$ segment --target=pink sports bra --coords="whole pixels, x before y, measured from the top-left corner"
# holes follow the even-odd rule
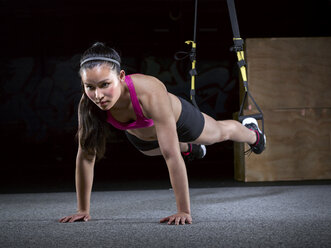
[[[107,111],[107,122],[114,126],[116,128],[122,130],[133,129],[150,127],[154,125],[154,123],[152,119],[148,119],[144,116],[137,97],[133,83],[133,82],[130,75],[125,76],[125,81],[128,87],[132,104],[135,113],[137,118],[136,121],[129,123],[125,123],[119,122],[113,118],[113,117],[110,111]]]

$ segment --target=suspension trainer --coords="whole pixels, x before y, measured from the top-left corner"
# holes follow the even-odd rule
[[[175,55],[175,59],[178,60],[182,60],[188,57],[190,58],[191,64],[191,69],[189,73],[191,77],[191,83],[190,98],[194,106],[199,109],[196,102],[195,97],[195,80],[197,75],[196,66],[196,39],[197,19],[197,14],[198,0],[195,0],[195,8],[194,21],[193,40],[189,40],[184,43],[190,45],[191,43],[192,47],[190,52],[185,52],[181,51],[176,53]]]
[[[241,104],[238,119],[241,123],[245,118],[251,117],[255,118],[257,120],[261,120],[262,122],[262,132],[264,135],[264,121],[263,114],[260,108],[249,91],[248,86],[248,82],[246,68],[246,64],[244,55],[244,51],[243,47],[244,43],[243,39],[241,39],[240,35],[235,6],[234,0],[227,0],[228,9],[233,33],[233,36],[234,46],[232,46],[230,50],[236,52],[238,60],[238,66],[240,70],[245,91],[244,97]],[[251,98],[252,101],[256,107],[259,113],[255,114],[247,115],[246,116],[242,115],[244,105],[247,98],[247,96]]]
[[[262,132],[264,135],[264,119],[262,111],[258,105],[249,91],[248,86],[248,81],[247,74],[246,65],[243,46],[244,46],[244,42],[240,35],[235,6],[234,0],[227,0],[228,9],[233,33],[233,40],[234,44],[230,50],[236,52],[238,61],[237,63],[239,68],[243,83],[245,91],[244,97],[241,103],[238,119],[241,123],[245,118],[251,117],[262,121]],[[191,52],[186,52],[180,51],[175,54],[175,60],[182,60],[189,57],[191,61],[192,67],[189,73],[191,77],[191,86],[190,97],[193,104],[197,109],[198,107],[195,98],[195,80],[197,75],[196,66],[196,46],[197,48],[196,40],[197,18],[197,14],[198,0],[195,0],[194,30],[193,35],[193,40],[186,41],[185,44],[192,45]],[[243,108],[245,104],[247,97],[251,99],[255,106],[259,113],[243,116]]]

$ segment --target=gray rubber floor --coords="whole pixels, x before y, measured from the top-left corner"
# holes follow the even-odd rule
[[[152,247],[331,247],[331,185],[232,187],[212,188],[195,188],[190,190],[193,224],[182,226],[167,225],[158,223],[161,218],[176,212],[173,190],[113,191],[93,192],[91,209],[92,221],[67,224],[57,223],[58,218],[75,212],[76,206],[75,193],[0,194],[0,247]]]

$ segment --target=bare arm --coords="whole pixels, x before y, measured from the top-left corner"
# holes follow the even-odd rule
[[[60,222],[65,223],[65,222],[86,221],[90,220],[90,200],[93,182],[95,160],[95,156],[91,155],[86,155],[80,147],[77,152],[76,163],[76,171],[75,175],[76,183],[77,207],[77,213],[70,216],[67,216],[60,219]]]
[[[76,188],[77,200],[78,210],[77,208],[78,213],[85,213],[89,214],[90,210],[90,200],[92,188],[94,172],[95,156],[87,155],[85,155],[83,151],[79,148],[76,159]]]
[[[76,163],[76,171],[75,175],[76,183],[77,207],[77,214],[72,214],[74,215],[64,217],[60,219],[60,222],[65,223],[65,222],[86,221],[90,220],[90,200],[92,188],[94,171],[95,156],[89,156],[84,153],[80,147],[77,152]]]
[[[178,213],[174,215],[163,218],[160,222],[165,222],[179,224],[191,223],[192,219],[191,216],[189,190],[187,174],[185,164],[180,152],[179,142],[176,129],[176,123],[169,97],[165,87],[161,82],[154,82],[149,89],[150,95],[145,109],[152,118],[154,122],[161,152],[168,167],[170,179],[175,195]],[[158,79],[150,79],[154,81]]]
[[[77,214],[61,218],[60,221],[61,223],[67,222],[82,221],[82,220],[86,221],[90,219],[90,200],[92,188],[94,172],[94,168],[95,160],[96,156],[87,154],[81,147],[80,139],[80,135],[78,135],[79,143],[78,150],[76,158],[76,168],[75,177],[76,185],[77,207]],[[79,128],[78,129],[79,131],[81,126],[80,119],[80,112],[78,111]],[[82,102],[83,95],[81,100]]]

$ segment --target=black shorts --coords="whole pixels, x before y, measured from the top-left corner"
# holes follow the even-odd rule
[[[182,110],[179,118],[176,124],[178,137],[180,142],[188,143],[193,141],[197,139],[201,134],[203,130],[205,122],[204,117],[201,112],[190,103],[182,98],[178,97],[181,102],[182,106]],[[152,141],[146,141],[142,140],[131,134],[125,131],[125,133],[130,142],[140,151],[147,151],[155,149],[159,147],[158,140]]]

